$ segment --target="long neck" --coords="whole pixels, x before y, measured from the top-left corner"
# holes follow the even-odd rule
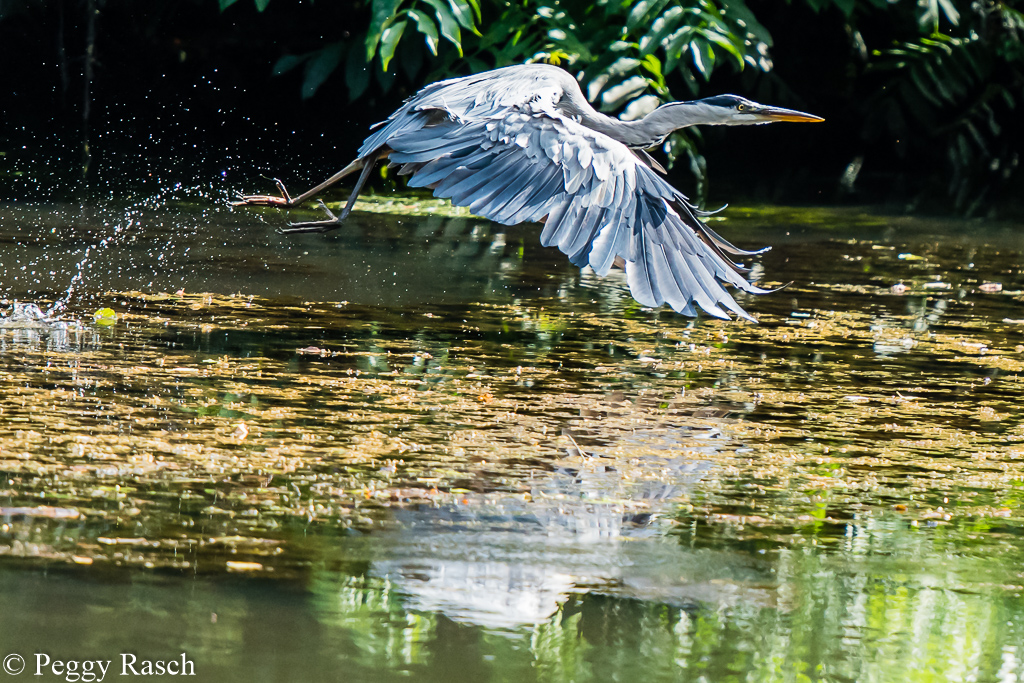
[[[600,113],[593,109],[582,113],[581,122],[589,128],[605,134],[631,147],[638,148],[646,148],[657,144],[673,131],[698,123],[693,117],[689,116],[690,103],[676,103],[664,104],[642,118],[631,121],[623,121]]]

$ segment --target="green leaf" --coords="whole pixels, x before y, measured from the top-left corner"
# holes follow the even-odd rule
[[[946,83],[946,78],[940,76],[936,71],[932,64],[926,62],[923,65],[924,70],[932,84],[932,90],[938,93],[947,103],[951,105],[955,104],[955,98]]]
[[[345,76],[345,81],[349,91],[349,100],[353,101],[365,92],[369,85],[370,79],[370,66],[366,61],[363,46],[359,41],[353,41],[346,59]]]
[[[667,5],[669,0],[639,0],[632,8],[626,22],[626,29],[631,32],[644,22],[645,17],[649,14],[659,12]]]
[[[700,37],[696,37],[690,44],[694,64],[707,81],[715,65],[715,57],[713,49],[708,41]]]
[[[834,0],[835,6],[842,11],[845,17],[849,18],[853,13],[856,4],[856,0]]]
[[[916,94],[927,100],[936,107],[942,107],[942,102],[931,93],[932,89],[929,83],[925,81],[920,69],[912,68],[909,71],[910,77],[915,87]],[[908,99],[908,104],[913,104],[909,99],[911,93],[907,93]]]
[[[218,0],[219,8],[222,12],[235,3],[238,0]]]
[[[476,26],[474,20],[473,11],[467,0],[449,0],[449,4],[451,8],[455,18],[459,25],[477,35],[481,35]]]
[[[660,61],[653,55],[648,55],[642,62],[644,68],[658,79],[662,79],[663,75]]]
[[[269,4],[270,0],[255,0],[255,6],[259,12],[263,12]]]
[[[700,33],[710,41],[724,49],[736,59],[738,64],[738,68],[742,70],[744,66],[743,54],[727,37],[715,31],[709,30],[705,30]]]
[[[474,73],[480,73],[486,71],[490,68],[487,64],[478,58],[466,56],[466,61],[470,68]]]
[[[384,71],[388,71],[388,66],[395,53],[396,49],[407,24],[406,20],[402,20],[389,25],[383,32],[381,40],[381,57],[382,67]]]
[[[416,9],[411,9],[406,12],[415,20],[419,32],[424,35],[428,47],[431,53],[436,56],[438,52],[439,35],[435,23],[428,15],[421,11]]]
[[[370,27],[366,36],[366,63],[371,62],[376,52],[386,24],[394,18],[398,10],[401,0],[373,0]]]
[[[385,93],[389,91],[395,80],[395,72],[382,69],[373,69],[377,81],[381,87],[381,90]]]
[[[696,29],[691,26],[684,26],[665,38],[666,46],[665,44],[666,62],[665,67],[666,71],[673,71],[679,60],[688,48]]]
[[[661,62],[655,55],[648,55],[643,61],[643,69],[654,78],[649,80],[651,85],[660,96],[670,98],[671,94],[666,86]]]
[[[277,76],[284,74],[293,69],[311,57],[313,53],[308,53],[301,55],[285,55],[279,58],[272,68],[272,75]]]
[[[726,16],[730,17],[735,23],[744,29],[758,41],[771,46],[773,42],[769,31],[759,22],[755,16],[742,0],[727,0],[722,3],[722,7],[726,12]],[[841,2],[852,2],[856,0],[836,0],[837,5]]]
[[[672,6],[653,22],[651,30],[640,39],[640,52],[642,56],[646,56],[662,45],[665,36],[673,32],[685,13],[684,9],[678,6]]]
[[[306,65],[304,82],[302,88],[302,98],[307,99],[313,96],[317,90],[339,65],[345,47],[343,42],[338,42],[327,46],[314,54]]]
[[[960,64],[962,69],[974,78],[979,79],[984,78],[985,71],[973,55],[969,44],[964,44],[963,49],[955,50],[954,57]]]
[[[424,0],[434,8],[441,27],[441,35],[455,46],[461,58],[463,54],[461,40],[461,34],[459,25],[448,6],[441,0]]]
[[[414,41],[406,40],[401,43],[397,52],[395,59],[399,61],[406,78],[411,82],[418,82],[417,76],[422,68],[424,61],[424,55],[422,49]]]

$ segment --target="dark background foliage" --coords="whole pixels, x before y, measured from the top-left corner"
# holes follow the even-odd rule
[[[826,117],[826,125],[709,129],[671,137],[662,153],[675,164],[672,180],[711,204],[732,200],[884,202],[911,209],[985,215],[1012,208],[1022,191],[1020,116],[1024,90],[1024,20],[1013,2],[934,0],[728,0],[610,2],[523,0],[514,3],[462,0],[0,0],[0,92],[4,93],[0,126],[0,174],[6,199],[49,199],[92,178],[91,186],[107,176],[161,177],[189,184],[204,174],[220,174],[230,182],[261,173],[317,180],[349,161],[370,124],[385,117],[405,97],[432,80],[530,60],[556,62],[575,73],[596,107],[628,117],[641,115],[663,101],[734,92],[767,103],[803,109]]]

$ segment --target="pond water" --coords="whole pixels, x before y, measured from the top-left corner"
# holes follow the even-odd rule
[[[343,229],[328,235],[278,235],[286,215],[271,209],[231,209],[215,196],[198,202],[185,191],[134,202],[0,207],[0,596],[0,643],[43,680],[79,680],[52,662],[112,661],[110,676],[123,673],[122,658],[192,662],[197,681],[388,681],[393,680],[1016,681],[1024,664],[1024,292],[1022,226],[892,217],[854,210],[730,208],[714,227],[740,246],[774,245],[756,266],[779,292],[740,300],[761,324],[687,318],[635,304],[622,277],[598,278],[539,245],[537,226],[507,228],[412,199],[370,200]]]

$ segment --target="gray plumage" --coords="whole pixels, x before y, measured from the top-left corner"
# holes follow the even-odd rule
[[[739,250],[705,225],[690,202],[656,173],[643,149],[657,144],[673,131],[694,124],[756,124],[775,120],[814,121],[820,118],[799,112],[766,107],[732,95],[664,105],[640,120],[627,122],[598,113],[585,99],[576,80],[564,70],[548,65],[520,65],[431,84],[409,99],[364,141],[356,161],[327,181],[293,201],[278,182],[285,197],[244,196],[238,204],[294,205],[357,169],[363,171],[343,213],[327,221],[293,224],[287,232],[333,230],[347,215],[373,163],[385,157],[409,178],[409,186],[432,188],[434,195],[498,223],[544,222],[541,244],[558,247],[577,267],[589,266],[604,277],[615,263],[623,264],[632,296],[642,304],[653,308],[667,302],[674,310],[693,317],[698,306],[715,317],[729,318],[728,311],[752,321],[723,285],[756,295],[766,291],[746,281],[744,268],[732,259],[759,253]]]

